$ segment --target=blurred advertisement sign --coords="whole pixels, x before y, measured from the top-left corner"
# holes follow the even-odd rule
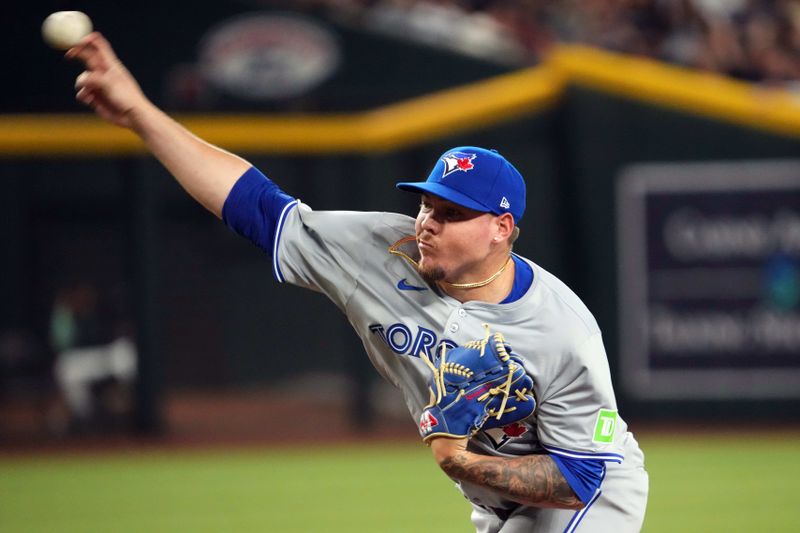
[[[673,399],[800,398],[800,161],[779,161],[636,165],[623,170],[617,185],[621,354],[621,373],[629,393],[642,399]]]
[[[203,38],[199,46],[201,72],[205,80],[219,90],[240,98],[250,100],[264,100],[289,98],[304,94],[327,80],[339,67],[341,60],[339,43],[334,33],[316,21],[296,15],[251,14],[238,16],[225,21],[209,31]]]

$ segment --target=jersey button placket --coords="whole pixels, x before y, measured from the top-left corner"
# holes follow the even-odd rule
[[[448,327],[449,332],[453,334],[460,330],[460,326],[459,321],[467,316],[467,312],[462,308],[458,308],[450,317],[451,322]]]

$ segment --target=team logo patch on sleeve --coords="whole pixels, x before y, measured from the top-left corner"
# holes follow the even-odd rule
[[[528,428],[524,425],[518,422],[515,422],[501,428],[492,428],[484,431],[484,433],[493,447],[498,450],[511,441],[521,437],[528,432]]]
[[[419,429],[421,434],[424,436],[431,432],[434,427],[438,426],[439,422],[430,412],[431,411],[425,410],[422,414],[420,418]]]
[[[503,427],[502,430],[504,434],[510,437],[519,437],[527,432],[527,428],[521,424],[516,422]]]
[[[597,421],[596,421],[593,439],[593,442],[603,444],[607,444],[612,443],[614,438],[617,420],[617,411],[611,410],[601,409],[598,413]]]

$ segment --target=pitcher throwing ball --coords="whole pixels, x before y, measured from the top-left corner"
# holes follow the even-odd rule
[[[286,193],[245,160],[199,140],[150,103],[101,34],[92,33],[66,53],[87,66],[76,82],[77,98],[110,122],[133,130],[194,199],[271,256],[274,278],[324,293],[348,316],[378,373],[402,391],[409,411],[438,464],[472,503],[472,520],[478,532],[634,532],[642,529],[649,483],[638,444],[619,415],[599,327],[580,299],[551,273],[511,251],[525,210],[525,183],[517,170],[496,151],[467,146],[450,149],[438,159],[426,181],[397,184],[399,189],[421,195],[420,208],[416,218],[394,213],[315,211]]]

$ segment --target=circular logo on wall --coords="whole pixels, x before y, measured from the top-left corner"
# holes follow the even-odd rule
[[[316,22],[300,16],[259,14],[241,16],[230,19],[213,28],[200,42],[200,74],[213,86],[219,90],[240,98],[251,100],[284,99],[301,95],[316,87],[332,75],[339,66],[341,57],[338,43],[333,33]]]

